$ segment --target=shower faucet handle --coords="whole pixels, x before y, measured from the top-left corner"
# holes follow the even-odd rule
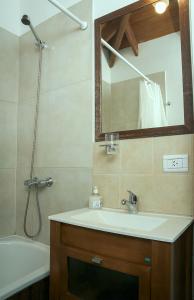
[[[34,186],[39,187],[37,188],[50,187],[54,184],[52,183],[54,183],[52,178],[50,177],[44,179],[40,179],[36,177],[33,177],[33,178],[25,180],[24,183],[24,185],[28,187],[29,188],[33,187]]]
[[[53,179],[50,177],[43,179],[38,181],[38,187],[51,187],[53,184]]]
[[[37,177],[33,177],[33,178],[25,180],[24,183],[24,185],[28,187],[29,188],[30,188],[35,185],[37,185],[38,181],[38,178]]]

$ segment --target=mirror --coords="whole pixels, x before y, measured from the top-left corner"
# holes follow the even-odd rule
[[[156,12],[157,1],[139,1],[96,20],[95,24],[96,50],[96,140],[103,140],[106,132],[119,132],[121,138],[140,137],[190,133],[193,128],[193,116],[191,63],[190,48],[189,23],[189,12],[188,1],[182,0],[165,0],[167,10],[161,14]]]

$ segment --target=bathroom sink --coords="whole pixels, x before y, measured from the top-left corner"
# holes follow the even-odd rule
[[[97,210],[86,208],[65,212],[58,214],[50,216],[49,217],[50,220],[66,224],[98,230],[113,233],[124,235],[137,237],[154,240],[157,240],[165,242],[174,242],[186,229],[193,222],[193,218],[186,216],[167,215],[161,214],[146,213],[130,214],[126,211],[113,209],[97,209]]]
[[[90,211],[83,212],[79,214],[72,216],[72,218],[78,221],[99,224],[106,226],[110,226],[120,228],[125,228],[125,229],[129,228],[138,230],[151,231],[164,223],[168,219],[159,217],[144,216],[137,214],[133,214],[135,215],[130,214],[100,210],[88,210]]]

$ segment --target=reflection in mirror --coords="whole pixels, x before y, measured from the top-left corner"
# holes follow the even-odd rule
[[[153,4],[147,5],[129,14],[124,15],[101,25],[101,36],[105,43],[101,48],[101,92],[102,132],[108,132],[132,130],[147,128],[171,126],[176,125],[184,125],[184,112],[182,70],[181,45],[179,19],[179,9],[177,0],[171,0],[165,14],[157,14]],[[111,47],[124,57],[124,60],[120,58],[111,51]],[[136,71],[128,65],[130,64],[138,70]],[[106,43],[112,47],[105,46]],[[123,61],[127,60],[129,64]]]

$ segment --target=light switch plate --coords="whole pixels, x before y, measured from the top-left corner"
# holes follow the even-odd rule
[[[177,154],[173,155],[164,155],[163,158],[163,171],[166,172],[188,172],[188,154],[179,154],[175,155]]]

